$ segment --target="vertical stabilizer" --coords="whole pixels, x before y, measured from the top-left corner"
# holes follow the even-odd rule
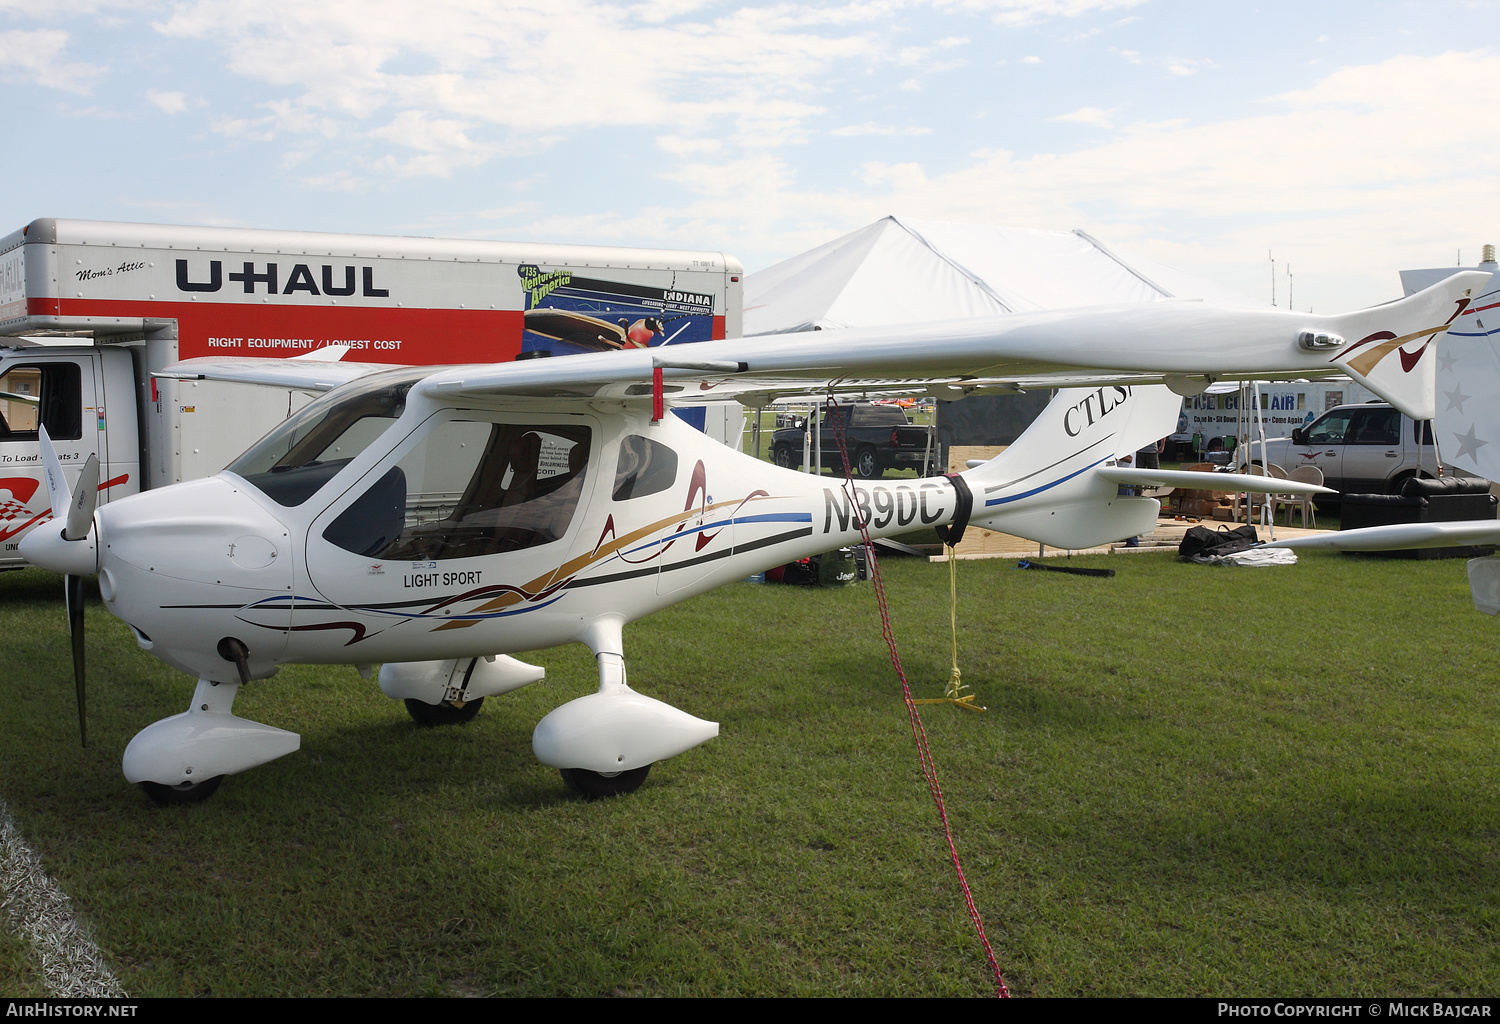
[[[1076,549],[1118,540],[1153,529],[1159,503],[1152,499],[1120,494],[1118,485],[1100,478],[1092,470],[1158,440],[1174,431],[1182,400],[1164,386],[1113,386],[1062,389],[1016,442],[994,459],[963,474],[974,496],[972,519],[976,524],[1059,547]]]
[[[1383,397],[1412,419],[1427,420],[1435,415],[1436,348],[1450,326],[1464,312],[1490,277],[1487,273],[1469,271],[1457,273],[1397,303],[1383,305],[1327,319],[1327,325],[1341,343],[1331,360],[1352,378]],[[1320,344],[1314,338],[1303,345]]]

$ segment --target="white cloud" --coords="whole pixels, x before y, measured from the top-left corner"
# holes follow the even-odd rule
[[[0,31],[0,76],[7,81],[25,84],[34,84],[79,94],[87,94],[92,80],[104,73],[104,68],[84,63],[65,61],[63,52],[69,41],[69,33],[56,29]]]
[[[900,126],[882,125],[871,122],[865,122],[858,125],[852,125],[833,129],[830,134],[836,136],[900,136],[927,135],[932,133],[932,128],[917,126]]]
[[[1083,107],[1068,114],[1060,115],[1050,118],[1051,121],[1077,123],[1106,128],[1111,127],[1109,116],[1113,111],[1094,107]]]
[[[250,137],[310,134],[385,150],[369,158],[410,172],[443,165],[388,150],[389,143],[421,149],[433,140],[416,125],[463,125],[447,133],[443,152],[466,163],[522,151],[524,139],[543,133],[568,134],[607,126],[667,129],[661,137],[675,141],[710,136],[752,150],[807,141],[840,68],[910,67],[917,73],[894,86],[899,91],[920,91],[927,76],[964,67],[954,53],[971,41],[955,33],[921,44],[906,43],[913,8],[927,7],[992,16],[1005,25],[1133,7],[1145,0],[850,0],[830,6],[800,5],[778,0],[759,6],[726,6],[706,0],[651,0],[625,5],[592,0],[430,0],[414,5],[405,0],[258,0],[187,0],[171,5],[154,27],[165,36],[222,47],[230,72],[270,87],[278,97],[260,104],[274,115],[268,124],[243,112],[218,120],[219,129]]]
[[[182,113],[187,107],[186,95],[179,91],[164,92],[152,89],[146,92],[148,100],[164,112],[170,114]]]
[[[244,139],[249,141],[270,142],[277,136],[272,127],[274,118],[268,116],[257,118],[234,118],[226,116],[219,116],[212,119],[210,124],[211,130],[230,138]]]
[[[82,15],[97,14],[115,8],[124,8],[135,11],[158,9],[163,3],[150,0],[0,0],[0,12],[25,16],[40,20],[55,20]]]
[[[471,139],[467,131],[471,126],[460,120],[432,118],[415,111],[405,111],[386,125],[373,131],[372,136],[396,142],[405,147],[421,151],[422,155],[402,160],[387,155],[374,165],[379,171],[393,171],[406,175],[425,174],[447,178],[455,167],[474,166],[482,163],[494,153],[494,147],[478,143]]]
[[[1299,307],[1316,301],[1320,312],[1334,312],[1391,298],[1399,292],[1393,269],[1420,264],[1435,239],[1460,239],[1475,247],[1494,219],[1492,168],[1500,164],[1500,140],[1482,129],[1489,119],[1488,95],[1470,85],[1500,77],[1500,57],[1482,52],[1399,58],[1337,71],[1305,89],[1266,98],[1267,113],[1212,122],[1175,119],[1125,125],[1099,144],[1064,152],[1023,154],[1001,148],[977,152],[963,169],[934,174],[919,162],[868,162],[844,188],[806,189],[783,161],[701,164],[679,180],[695,198],[683,205],[683,217],[723,232],[723,245],[755,266],[754,253],[788,255],[894,211],[912,216],[1060,229],[1082,227],[1253,295],[1262,295],[1266,247],[1298,268]],[[740,181],[754,204],[721,185]],[[1064,116],[1088,124],[1088,108]]]
[[[261,145],[288,184],[335,190],[385,189],[414,175],[445,176],[490,162],[503,185],[469,207],[494,207],[485,229],[535,237],[701,246],[706,238],[747,258],[793,252],[887,213],[1094,230],[1170,261],[1231,268],[1273,246],[1297,266],[1299,298],[1321,260],[1353,276],[1414,261],[1400,254],[1435,237],[1477,247],[1495,212],[1487,172],[1498,160],[1477,82],[1496,80],[1500,58],[1484,53],[1395,58],[1331,73],[1306,88],[1262,98],[1253,115],[1213,121],[1166,119],[1185,108],[1121,103],[1108,89],[1138,76],[1128,61],[1169,82],[1194,73],[1229,88],[1246,62],[1174,35],[1173,49],[1138,31],[1098,75],[1099,93],[1053,93],[1073,51],[1042,48],[1138,19],[1143,0],[829,0],[829,7],[779,0],[319,0],[0,0],[9,31],[0,32],[0,77],[78,93],[130,72],[121,52],[206,56],[225,70],[193,81],[142,76],[116,89],[128,110],[143,95],[160,110],[198,116],[222,140]],[[656,141],[656,161],[637,161],[618,194],[586,184],[558,202],[601,213],[565,219],[517,202],[522,182],[539,198],[564,177],[552,162],[516,160],[573,138],[613,153],[623,136]],[[931,133],[933,145],[889,147],[882,161],[854,168],[827,162],[829,137],[883,139]],[[986,93],[1003,58],[1039,71],[1025,76],[1030,104],[1022,113]],[[1027,141],[1041,109],[1097,131],[1063,133],[1072,149],[1038,153]],[[155,19],[155,39],[108,39],[111,24]],[[658,184],[661,165],[670,168],[671,198],[639,201],[632,189]],[[969,56],[961,93],[934,73]],[[60,112],[73,118],[123,112],[79,105]],[[1063,22],[1022,36],[1009,26]],[[1230,95],[1232,110],[1254,100],[1242,91]],[[63,19],[92,20],[91,34]]]
[[[296,0],[266,0],[252,9],[218,0],[197,0],[176,9],[158,28],[170,36],[217,41],[228,49],[233,72],[297,92],[296,105],[362,121],[390,117],[389,111],[410,108],[516,131],[567,130],[605,125],[699,125],[722,120],[753,120],[766,101],[798,100],[808,112],[819,109],[799,98],[813,92],[832,62],[877,55],[878,46],[867,34],[812,32],[811,23],[857,17],[846,11],[808,11],[787,7],[732,11],[710,20],[676,24],[655,5],[626,8],[580,0],[518,0],[477,6],[464,0],[433,0],[417,6],[401,0],[328,0],[315,6]]]
[[[1116,49],[1112,48],[1112,52],[1131,64],[1151,66],[1163,69],[1171,74],[1179,76],[1191,76],[1204,69],[1217,67],[1216,62],[1208,58],[1156,57],[1146,57],[1139,51],[1131,49]]]
[[[1190,76],[1197,73],[1200,69],[1216,67],[1215,61],[1207,59],[1198,59],[1178,58],[1165,61],[1164,65],[1171,74],[1182,76]]]
[[[938,52],[969,44],[968,38],[948,37],[926,46],[910,46],[901,48],[896,55],[896,62],[903,66],[930,66],[940,62],[933,60]],[[949,67],[962,66],[963,61],[947,62]]]
[[[647,0],[647,2],[634,4],[630,8],[631,14],[643,23],[658,24],[698,11],[712,4],[712,0]]]
[[[991,12],[996,23],[1007,26],[1027,25],[1050,18],[1063,17],[1076,17],[1086,14],[1103,12],[1115,9],[1129,9],[1148,2],[1148,0],[935,0],[935,7],[973,11]]]
[[[605,129],[650,129],[667,153],[707,155],[703,139],[743,151],[798,145],[827,130],[820,118],[843,99],[849,75],[875,75],[876,89],[921,92],[930,76],[961,69],[975,15],[1009,25],[1129,8],[1145,0],[842,0],[808,5],[779,0],[646,0],[423,0],[121,0],[0,0],[0,12],[37,19],[93,16],[96,26],[143,19],[169,41],[190,41],[222,56],[224,69],[248,84],[238,95],[200,84],[195,93],[147,90],[148,99],[165,113],[179,113],[208,102],[213,132],[296,150],[295,160],[309,166],[318,159],[403,173],[441,172],[535,150],[535,138]],[[0,73],[13,79],[30,66],[47,64],[49,84],[82,92],[101,69],[60,62],[66,34],[54,33],[49,61],[13,59],[0,38]],[[914,32],[912,18],[932,20],[935,7],[958,31]],[[877,77],[895,66],[909,69],[902,81]],[[319,140],[338,140],[337,151]]]
[[[689,156],[706,155],[718,152],[723,148],[723,141],[714,138],[700,137],[691,138],[673,135],[663,135],[656,138],[657,145],[664,151],[674,156],[684,157]]]

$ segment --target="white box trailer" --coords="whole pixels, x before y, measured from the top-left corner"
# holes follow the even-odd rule
[[[181,359],[203,356],[296,356],[334,344],[350,346],[349,360],[425,365],[499,361],[734,337],[741,333],[743,271],[737,260],[723,253],[116,223],[40,218],[0,240],[0,568],[23,565],[16,546],[27,529],[51,516],[40,468],[38,425],[46,425],[65,467],[80,469],[91,452],[101,458],[100,502],[152,487],[213,474],[307,400],[309,395],[214,382],[181,382],[151,377],[153,372]],[[699,427],[737,447],[741,434],[738,408],[690,411]]]

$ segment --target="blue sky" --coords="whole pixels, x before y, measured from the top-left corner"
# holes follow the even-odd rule
[[[1498,242],[1493,87],[1500,79],[1495,1],[1222,3],[1175,0],[892,0],[804,5],[673,0],[613,4],[580,0],[0,0],[0,108],[12,147],[0,188],[1,231],[41,216],[715,249],[736,254],[751,272],[888,214],[1089,232],[1264,299],[1270,290],[1268,250],[1294,273],[1296,306],[1330,314],[1397,296],[1397,269],[1476,262],[1481,242]]]

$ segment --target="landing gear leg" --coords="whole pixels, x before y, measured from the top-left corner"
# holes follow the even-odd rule
[[[299,735],[232,715],[232,707],[241,683],[199,679],[189,711],[152,724],[135,736],[125,750],[122,765],[127,780],[138,784],[151,800],[160,805],[198,803],[211,797],[226,775],[236,774],[299,749]]]
[[[626,682],[620,620],[599,619],[581,638],[595,653],[599,671],[599,691],[559,707],[541,720],[533,735],[533,748],[540,762],[558,769],[571,791],[589,799],[631,793],[643,783],[652,764],[695,747],[718,734],[718,723],[705,721],[630,689]]]
[[[581,767],[559,767],[560,775],[570,791],[588,800],[630,794],[641,786],[649,773],[653,761],[637,767],[615,771],[597,771]],[[601,650],[596,654],[600,675],[600,694],[630,694],[623,659],[619,654]],[[625,755],[621,754],[616,757],[623,763]]]
[[[450,687],[449,692],[456,695],[447,697],[441,703],[433,704],[414,698],[405,698],[404,704],[408,713],[418,724],[429,727],[467,723],[475,718],[483,706],[484,697],[465,699],[469,683],[479,659],[468,659],[461,681],[456,688]]]

